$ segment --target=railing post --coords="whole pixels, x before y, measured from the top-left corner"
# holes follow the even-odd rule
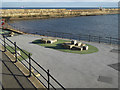
[[[50,31],[46,31],[47,35],[48,38],[49,32]]]
[[[37,34],[37,33],[38,32],[34,33]]]
[[[62,32],[62,40],[63,38],[64,32],[63,34]]]
[[[55,37],[57,37],[57,33],[55,31],[54,34],[55,32]]]
[[[72,34],[68,34],[70,35],[70,41],[72,38]]]
[[[117,42],[118,46],[120,43],[120,39],[118,37]]]
[[[29,76],[27,77],[31,77],[31,59],[30,52],[28,56],[29,60]]]
[[[17,61],[17,49],[16,42],[14,42],[15,54],[15,59],[14,63],[18,62]]]
[[[47,32],[45,32],[45,37],[47,37]]]
[[[4,44],[4,51],[2,52],[6,52],[6,43],[5,38],[6,38],[3,34]]]
[[[81,33],[79,36],[79,42],[81,39]]]
[[[99,35],[99,44],[101,41],[101,37]]]
[[[50,90],[50,80],[49,75],[50,77],[49,73],[49,69],[47,70],[48,82],[48,90]]]
[[[110,39],[109,38],[110,41],[110,45],[111,43],[111,38],[112,40],[111,36]]]
[[[89,39],[89,43],[91,40],[91,35],[88,35]]]

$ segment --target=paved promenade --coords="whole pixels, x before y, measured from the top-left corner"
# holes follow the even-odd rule
[[[118,63],[118,53],[114,52],[109,52],[113,49],[117,49],[118,47],[113,45],[109,45],[96,43],[90,42],[82,42],[87,43],[97,47],[99,50],[99,52],[90,54],[80,54],[68,53],[62,52],[48,48],[45,48],[41,46],[30,43],[34,40],[42,38],[40,37],[42,36],[25,35],[21,35],[19,36],[12,37],[8,38],[10,39],[17,42],[17,45],[21,47],[23,49],[31,53],[32,53],[32,58],[35,60],[42,66],[46,69],[50,69],[50,73],[66,88],[117,88],[118,86],[118,71],[107,65],[115,64]]]
[[[35,88],[33,84],[28,80],[29,79],[25,77],[21,71],[17,68],[15,64],[13,64],[7,56],[1,51],[0,52],[0,86],[4,89],[9,89],[7,88],[16,89],[14,88],[19,89],[27,88],[31,89],[32,88],[34,90]]]

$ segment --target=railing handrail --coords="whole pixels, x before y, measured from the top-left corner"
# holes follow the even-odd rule
[[[56,84],[62,88],[64,90],[66,89],[62,86],[63,85],[59,83],[49,72],[49,75],[47,70],[46,70],[38,63],[31,57],[29,56],[31,55],[29,55],[24,51],[14,42],[7,38],[8,37],[3,36],[4,38],[5,39],[9,41],[7,42],[11,42],[10,43],[16,46],[16,48],[17,48],[23,52],[21,53],[23,53],[28,56],[31,61],[33,62],[41,69],[47,74],[48,74],[51,79],[56,82]],[[46,80],[48,79],[45,79],[45,78],[32,64],[31,66],[35,71],[41,75],[42,75],[42,78]],[[18,54],[25,60],[28,65],[30,63],[26,60],[25,59],[24,57],[17,52],[15,53]],[[38,79],[39,78],[34,75],[41,83],[46,87],[43,82],[40,81],[40,79]],[[55,88],[49,81],[50,86],[52,86],[55,90]],[[5,45],[6,44],[10,46],[6,41],[5,40]],[[25,64],[21,63],[27,68],[28,70],[28,68]],[[12,47],[13,50],[17,50],[15,49]],[[3,42],[4,40],[3,40],[0,38]],[[6,46],[5,49],[7,49]],[[31,73],[35,74],[32,72],[31,72]],[[4,45],[3,44],[3,46],[4,46]],[[10,51],[10,50],[9,49],[9,51]]]

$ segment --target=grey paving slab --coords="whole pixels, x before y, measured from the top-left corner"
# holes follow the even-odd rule
[[[99,50],[99,52],[90,54],[80,54],[68,53],[62,52],[48,48],[47,48],[37,45],[30,43],[34,40],[42,38],[41,37],[29,35],[19,35],[21,36],[10,37],[10,39],[17,42],[18,46],[19,46],[23,49],[31,53],[32,53],[32,57],[35,60],[42,66],[46,69],[50,69],[50,73],[61,83],[67,88],[117,88],[118,86],[118,71],[108,66],[108,65],[116,63],[118,63],[118,53],[111,52],[112,49],[116,49],[119,47],[114,45],[101,44],[97,43],[81,41],[84,43],[87,43],[92,45],[98,48]],[[104,77],[106,77],[106,79],[104,82],[103,78],[104,80],[103,76]],[[101,81],[97,79],[99,79],[100,76],[101,78],[102,76]],[[108,82],[106,82],[109,81],[110,79],[110,83]],[[37,68],[36,65],[35,67]],[[39,68],[38,69],[39,71]],[[109,77],[109,80],[108,79]]]
[[[18,89],[22,88],[20,89],[27,88],[32,88],[34,90],[35,88],[33,84],[29,81],[27,77],[25,77],[21,71],[14,65],[4,53],[2,53],[2,60],[0,60],[1,63],[2,61],[2,73],[0,73],[1,76],[2,74],[2,85],[4,89],[9,88],[14,88],[12,89],[16,88],[20,88]]]

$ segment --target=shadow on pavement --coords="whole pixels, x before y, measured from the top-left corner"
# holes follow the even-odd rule
[[[23,89],[28,88],[26,89],[30,88],[28,89],[34,89],[32,90],[36,89],[33,84],[29,81],[27,77],[25,77],[23,73],[17,68],[19,67],[16,67],[16,65],[10,61],[10,59],[2,52],[1,51],[2,56],[2,60],[0,60],[1,63],[2,61],[2,73],[1,72],[0,74],[2,74],[2,84],[2,88],[6,89],[7,88],[19,88]]]

